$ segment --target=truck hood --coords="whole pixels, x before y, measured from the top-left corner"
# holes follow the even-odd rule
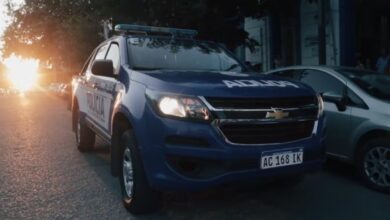
[[[246,74],[230,72],[183,71],[171,70],[166,70],[162,71],[132,71],[131,76],[131,80],[143,84],[149,89],[162,92],[173,93],[197,96],[222,97],[278,97],[301,96],[306,96],[315,95],[315,92],[309,87],[301,83],[280,78],[268,75],[263,75],[256,73],[250,74]]]

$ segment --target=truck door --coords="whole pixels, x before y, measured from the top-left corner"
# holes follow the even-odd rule
[[[110,130],[110,122],[112,110],[115,95],[117,80],[111,77],[96,76],[90,72],[89,76],[87,80],[88,90],[86,94],[88,118],[103,135],[109,138]],[[113,64],[114,72],[118,74],[120,65],[119,52],[119,48],[118,43],[112,42],[105,46],[101,47],[101,51],[99,50],[94,60],[99,59],[105,59],[112,60]]]
[[[94,94],[93,85],[92,74],[90,70],[92,65],[93,61],[97,59],[104,59],[105,56],[107,52],[108,45],[104,44],[97,49],[91,57],[90,61],[81,75],[78,80],[78,84],[79,88],[77,90],[77,96],[79,103],[79,110],[84,114],[85,114],[86,119],[91,120],[95,119],[95,114],[91,107],[93,92]]]

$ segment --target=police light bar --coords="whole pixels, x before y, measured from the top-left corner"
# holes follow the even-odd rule
[[[185,36],[194,37],[199,33],[195,30],[187,29],[185,29],[170,28],[162,27],[144,26],[140,25],[120,24],[119,24],[115,26],[115,30],[116,32],[125,33],[154,33],[159,34],[157,33],[166,34],[170,34],[174,36]]]

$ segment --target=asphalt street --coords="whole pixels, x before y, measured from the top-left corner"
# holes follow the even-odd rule
[[[232,186],[226,186],[193,193],[165,193],[162,211],[155,214],[144,216],[132,216],[122,207],[118,180],[109,174],[109,150],[101,141],[97,143],[95,152],[83,154],[76,149],[74,135],[71,131],[71,113],[66,110],[66,102],[49,94],[43,94],[26,97],[14,96],[0,96],[0,219],[214,219],[314,219],[318,220],[335,219],[358,219],[383,220],[390,219],[390,196],[367,189],[358,182],[352,168],[340,163],[332,163],[323,171],[307,176],[303,182],[294,188],[277,187],[270,184],[239,184]]]

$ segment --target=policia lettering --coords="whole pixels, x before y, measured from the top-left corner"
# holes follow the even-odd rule
[[[94,95],[90,93],[87,93],[87,101],[88,107],[90,111],[93,115],[95,117],[101,121],[104,121],[104,99],[103,97],[98,95]]]
[[[223,80],[223,83],[229,88],[238,87],[242,88],[240,87],[289,87],[300,88],[296,84],[286,81],[262,80]]]

